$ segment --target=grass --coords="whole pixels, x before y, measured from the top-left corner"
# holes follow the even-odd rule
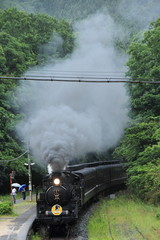
[[[14,213],[18,215],[22,214],[23,213],[28,210],[31,206],[35,205],[35,201],[30,202],[29,200],[26,200],[19,203],[14,205],[13,210]]]
[[[33,199],[31,203],[29,200],[27,200],[23,201],[16,204],[13,204],[13,210],[11,214],[1,215],[0,216],[1,219],[6,218],[10,218],[18,216],[28,210],[31,206],[35,205],[35,196],[33,196]],[[12,196],[10,195],[1,195],[0,197],[0,201],[4,202],[9,201],[7,202],[12,202]],[[16,200],[20,199],[21,197],[22,199],[22,193],[20,192],[18,192],[16,196]]]
[[[0,196],[0,201],[4,202],[5,201],[12,201],[12,197],[10,193],[9,194],[1,195]],[[21,199],[22,197],[22,193],[17,191],[16,195],[16,199]],[[29,191],[26,191],[26,197],[29,196]],[[33,192],[32,190],[32,195],[36,193],[35,189]]]
[[[31,236],[29,240],[41,240],[42,238],[43,237],[39,234],[37,233],[33,236]]]
[[[9,194],[5,195],[0,195],[0,201],[4,202],[5,201],[12,201],[12,196]],[[17,192],[16,197],[16,199],[18,199],[22,198],[22,193],[21,192]]]
[[[140,240],[144,239],[151,240],[160,240],[160,220],[159,216],[160,212],[160,207],[151,206],[143,203],[137,200],[134,200],[124,195],[121,195],[116,198],[111,200],[107,199],[101,200],[96,210],[93,214],[89,222],[88,227],[88,232],[89,240],[112,240],[110,239],[119,240],[126,240],[133,239]]]

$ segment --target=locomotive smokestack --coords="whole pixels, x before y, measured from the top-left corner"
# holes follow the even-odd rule
[[[51,172],[56,171],[61,171],[66,169],[66,166],[67,164],[65,160],[61,158],[61,159],[57,157],[54,157],[48,161],[48,164],[50,167]]]

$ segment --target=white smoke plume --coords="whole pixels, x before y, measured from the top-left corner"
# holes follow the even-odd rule
[[[53,171],[61,170],[65,168],[68,162],[74,158],[82,156],[90,152],[102,151],[116,145],[123,133],[124,127],[126,126],[128,119],[127,115],[128,111],[128,99],[125,88],[122,84],[78,83],[36,82],[24,82],[20,88],[19,91],[23,97],[19,98],[26,114],[26,118],[22,121],[18,127],[19,134],[24,139],[29,142],[32,152],[37,160],[51,166]],[[111,17],[103,14],[98,13],[76,24],[75,28],[78,33],[77,46],[75,50],[69,58],[54,65],[51,64],[40,69],[35,73],[49,75],[59,71],[64,74],[68,71],[77,75],[85,75],[90,71],[94,77],[96,72],[112,72],[112,76],[119,71],[124,73],[124,63],[125,59],[117,54],[113,46],[113,42],[116,36],[121,33],[120,26],[117,27]],[[33,75],[33,71],[26,73]]]

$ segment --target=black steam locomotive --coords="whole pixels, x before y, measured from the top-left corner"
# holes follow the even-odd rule
[[[111,188],[124,184],[126,180],[126,176],[123,164],[118,161],[109,161],[105,162],[97,162],[84,164],[80,165],[68,166],[66,170],[61,172],[54,172],[43,179],[43,192],[39,193],[37,191],[37,215],[36,220],[40,223],[48,226],[55,225],[67,225],[75,221],[78,217],[79,212],[82,207],[90,200],[97,197],[100,194]]]

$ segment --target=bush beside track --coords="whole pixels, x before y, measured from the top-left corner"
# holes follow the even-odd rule
[[[0,215],[5,215],[12,214],[13,213],[12,202],[7,202],[9,201],[5,202],[0,202]]]

